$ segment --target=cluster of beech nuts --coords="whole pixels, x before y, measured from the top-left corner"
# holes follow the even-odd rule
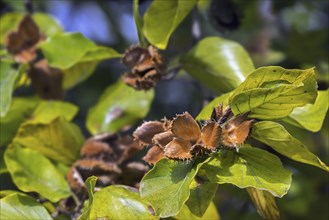
[[[139,46],[133,46],[127,49],[122,59],[122,63],[128,67],[130,71],[124,74],[122,78],[127,85],[132,87],[138,90],[147,90],[154,87],[157,83],[159,79],[161,79],[164,67],[164,63],[162,58],[158,51],[154,46],[151,45],[146,48]]]
[[[247,120],[247,114],[245,114],[234,116],[229,105],[227,106],[223,112],[222,105],[218,105],[213,111],[210,119],[204,122],[200,129],[199,125],[190,114],[186,112],[177,116],[172,120],[164,119],[161,121],[152,121],[146,122],[136,129],[133,135],[136,141],[142,146],[151,146],[145,157],[143,159],[150,164],[154,164],[159,160],[165,157],[172,159],[184,160],[188,160],[199,156],[203,156],[222,148],[230,148],[236,149],[245,141],[248,136],[253,120]]]

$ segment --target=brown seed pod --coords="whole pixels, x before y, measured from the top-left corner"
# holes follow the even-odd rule
[[[88,177],[93,175],[99,177],[95,187],[101,187],[113,184],[123,184],[133,186],[137,186],[142,177],[149,169],[144,165],[130,160],[136,151],[142,150],[141,149],[138,144],[134,142],[132,138],[127,136],[123,137],[120,137],[116,134],[102,134],[89,138],[82,147],[80,153],[81,158],[74,163],[67,174],[67,179],[72,190],[74,192],[81,198],[85,198],[87,193],[84,184],[84,182]],[[129,171],[128,177],[125,173]]]
[[[248,120],[248,113],[242,114],[243,115],[234,116],[231,110],[230,106],[227,106],[223,112],[222,105],[220,105],[214,109],[211,117],[211,121],[216,121],[220,126],[220,135],[219,133],[220,141],[220,145],[223,147],[232,148],[236,148],[240,145],[244,143],[247,138],[249,134],[250,129],[254,120]]]
[[[219,125],[213,121],[207,124],[201,130],[198,124],[189,113],[186,112],[179,115],[171,121],[165,119],[161,122],[157,121],[146,122],[136,129],[134,133],[135,140],[137,140],[142,146],[152,146],[151,148],[143,159],[147,162],[152,165],[164,157],[180,160],[188,160],[193,158],[197,154],[201,155],[208,154],[216,149],[219,141]]]
[[[30,67],[28,71],[28,75],[31,79],[32,87],[34,88],[38,95],[44,99],[62,99],[64,93],[62,85],[63,75],[61,71],[59,69],[50,67],[45,59],[43,59],[39,61],[30,65]]]
[[[14,58],[17,63],[29,63],[33,61],[36,57],[37,44],[44,39],[44,35],[40,33],[38,26],[36,24],[30,15],[25,15],[18,25],[18,30],[8,33],[5,39],[5,46],[9,53],[13,54]]]
[[[123,81],[128,85],[136,89],[141,90],[139,89],[147,90],[154,87],[159,79],[162,77],[162,72],[164,67],[162,58],[155,47],[150,45],[147,49],[139,46],[133,46],[126,51],[124,56],[122,59],[122,63],[126,65],[131,71],[123,75]]]
[[[195,120],[190,114],[186,112],[179,115],[171,121],[166,119],[162,121],[155,121],[145,122],[135,130],[133,135],[135,139],[142,147],[151,146],[151,147],[143,159],[150,164],[153,165],[158,161],[165,157],[176,160],[189,160],[199,156],[203,157],[215,151],[219,148],[237,148],[244,143],[249,134],[250,129],[254,120],[247,120],[248,113],[238,116],[234,116],[231,110],[230,106],[228,106],[223,110],[222,105],[217,106],[219,107],[214,108],[210,120],[206,121],[204,125],[200,128],[199,124]]]

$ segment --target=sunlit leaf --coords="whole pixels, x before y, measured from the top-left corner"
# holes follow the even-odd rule
[[[178,26],[194,7],[197,1],[195,0],[183,1],[185,0],[174,0],[168,1],[156,0],[152,2],[149,8],[145,13],[144,18],[144,22],[143,31],[145,36],[152,45],[154,45],[160,49],[165,49],[167,46],[170,37],[175,30]]]
[[[79,218],[81,220],[88,219],[89,217],[91,208],[93,204],[94,194],[94,190],[96,183],[97,179],[98,178],[94,176],[89,176],[85,182],[85,185],[88,193],[88,197],[89,197],[88,203],[86,207],[84,207],[82,214]]]
[[[118,53],[118,52],[111,48],[103,46],[97,46],[92,50],[88,50],[84,55],[79,61],[80,63],[83,62],[99,61],[107,59],[116,58],[120,58],[124,55]]]
[[[190,193],[189,187],[199,169],[204,162],[202,163],[191,162],[187,163],[186,162],[170,160],[165,158],[157,162],[153,168],[145,175],[141,182],[140,190],[142,198],[150,202],[155,210],[157,215],[161,217],[166,217],[173,216],[178,214],[189,197]]]
[[[15,220],[38,219],[44,219],[42,220],[52,219],[52,218],[44,207],[33,198],[29,196],[21,194],[15,194],[17,193],[13,194],[12,194],[5,197],[0,200],[0,219],[7,220]]]
[[[32,16],[34,20],[38,26],[41,32],[45,34],[47,36],[51,36],[62,31],[62,29],[58,23],[53,17],[48,14],[43,13],[39,13],[35,12]],[[0,18],[0,44],[3,44],[4,42],[5,37],[8,32],[15,30],[20,22],[24,15],[24,13],[19,13],[15,12],[13,13],[4,13]]]
[[[329,171],[329,167],[320,160],[317,156],[310,152],[306,146],[298,140],[291,135],[289,133],[283,126],[275,122],[269,121],[262,121],[254,124],[251,134],[252,137],[266,144],[271,147],[276,151],[285,156],[293,160],[312,165],[318,167],[327,171]]]
[[[0,146],[5,146],[10,143],[16,134],[19,127],[21,123],[30,118],[34,109],[37,105],[39,101],[40,100],[34,97],[27,97],[25,98],[13,98],[12,104],[8,112],[5,117],[0,118],[0,127],[3,128],[7,128],[5,129],[0,129]]]
[[[93,202],[91,207],[90,214],[88,219],[157,219],[159,218],[151,214],[148,203],[147,203],[141,199],[137,190],[133,188],[125,186],[117,185],[112,185],[101,190],[95,193],[93,198]]]
[[[326,114],[328,110],[329,104],[328,99],[329,101],[329,90],[325,90],[327,91],[318,91],[318,95],[316,100],[314,104],[308,104],[302,107],[297,107],[291,112],[289,116],[283,119],[284,121],[296,126],[299,127],[306,129],[313,132],[318,132],[321,128],[323,124]]]
[[[80,33],[61,33],[63,34],[58,34],[54,36],[47,39],[47,41],[41,44],[40,47],[44,54],[50,66],[59,68],[66,69],[70,67],[79,61],[88,51],[95,50],[97,46],[93,42],[86,38]]]
[[[258,213],[265,219],[272,220],[279,220],[280,218],[280,213],[275,201],[275,199],[271,193],[258,189],[250,187],[246,188],[249,195],[253,203],[256,208]]]
[[[120,79],[118,82],[113,85],[109,86],[100,98],[95,106],[89,110],[87,118],[87,127],[89,131],[93,134],[104,132],[115,132],[121,129],[125,126],[129,126],[133,125],[138,121],[145,117],[149,110],[154,96],[154,91],[152,90],[146,92],[144,91],[137,91],[123,83]]]
[[[239,150],[239,152],[229,151],[227,150],[216,153],[208,163],[203,166],[210,181],[220,184],[230,183],[240,188],[252,187],[268,191],[277,197],[283,197],[287,192],[291,183],[291,172],[283,168],[282,164],[278,157],[266,151],[257,148],[242,146]]]
[[[239,114],[251,111],[250,116],[252,118],[267,119],[273,119],[282,118],[289,115],[295,107],[303,106],[309,103],[314,103],[317,95],[317,86],[315,78],[315,73],[313,68],[305,70],[298,70],[294,69],[290,70],[275,66],[271,66],[269,67],[265,67],[259,68],[250,74],[244,82],[236,89],[231,97],[231,107],[234,114]]]
[[[237,87],[245,80],[246,76],[254,70],[253,64],[248,54],[241,45],[233,41],[217,37],[207,37],[202,40],[187,53],[181,57],[181,65],[186,71],[199,81],[217,93],[229,92]]]
[[[181,220],[202,220],[219,220],[221,219],[216,207],[216,205],[212,202],[211,202],[208,207],[206,211],[202,217],[199,217],[193,214],[189,208],[185,205],[183,207],[179,214],[173,217],[174,219]]]
[[[122,57],[117,52],[110,48],[98,46],[93,42],[86,38],[80,33],[61,33],[47,39],[47,41],[41,44],[40,47],[44,54],[50,66],[55,67],[62,69],[66,69],[70,67],[79,62],[96,61],[113,58]]]
[[[0,117],[4,117],[7,113],[11,105],[12,99],[12,94],[14,89],[14,85],[17,78],[19,74],[18,70],[12,67],[10,63],[0,62],[0,113]]]
[[[225,107],[228,103],[229,98],[232,93],[226,93],[214,99],[210,102],[204,107],[203,108],[199,114],[197,115],[196,120],[209,120],[211,116],[213,109],[219,105],[219,104],[223,104]]]
[[[12,190],[1,190],[0,193],[0,198],[6,197],[6,196],[14,194],[19,194],[26,195],[23,193],[18,191]]]
[[[62,28],[56,19],[49,14],[41,13],[33,13],[33,15],[32,16],[39,28],[41,32],[42,33],[43,33],[48,37],[50,37],[58,33],[60,33],[63,31]]]
[[[72,104],[67,102],[57,101],[42,101],[37,107],[34,111],[30,120],[29,121],[30,124],[48,124],[52,121],[58,117],[62,116],[64,118],[68,121],[72,120],[75,115],[76,115],[78,111],[78,107]]]
[[[47,158],[37,151],[33,150],[34,149],[23,148],[16,144],[14,144],[6,150],[5,155],[5,162],[13,180],[16,186],[21,190],[25,192],[36,192],[53,202],[57,202],[61,199],[68,197],[70,194],[70,190],[68,185],[66,181],[63,176],[59,173],[51,162]]]
[[[18,143],[26,147],[34,149],[39,151],[48,157],[56,161],[59,161],[69,165],[73,163],[79,157],[79,153],[80,149],[84,142],[84,138],[78,126],[65,120],[65,119],[61,117],[57,118],[48,124],[43,124],[25,123],[20,127],[18,132],[14,140],[14,143]]]
[[[63,70],[62,69],[63,75],[63,80],[62,85],[64,89],[68,89],[73,87],[86,79],[90,76],[93,75],[91,74],[95,71],[97,64],[98,66],[99,61],[91,61],[89,62],[80,62],[67,69]]]
[[[215,195],[217,190],[218,184],[207,181],[198,183],[199,182],[193,181],[190,187],[190,194],[189,198],[186,203],[186,205],[193,214],[199,217],[203,217],[207,210],[211,202]]]
[[[62,174],[64,176],[66,176],[70,168],[70,166],[65,164],[61,162],[56,161],[52,161],[56,168],[58,172]]]

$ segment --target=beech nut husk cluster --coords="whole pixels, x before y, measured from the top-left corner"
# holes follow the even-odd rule
[[[227,106],[223,112],[222,105],[218,105],[213,111],[210,119],[204,122],[202,126],[199,126],[198,122],[187,112],[178,115],[172,120],[164,119],[160,121],[153,121],[145,122],[134,131],[133,135],[134,137],[141,147],[150,146],[151,147],[143,159],[148,163],[152,165],[164,157],[177,160],[190,160],[196,157],[202,157],[220,149],[238,149],[239,145],[243,144],[247,138],[253,121],[247,119],[248,114],[245,114],[234,116],[229,105]]]
[[[127,49],[122,59],[122,63],[128,67],[130,71],[124,74],[122,78],[127,85],[132,87],[138,90],[148,90],[154,87],[162,76],[164,68],[163,60],[157,49],[151,45],[146,48],[136,45],[138,46],[133,46]]]

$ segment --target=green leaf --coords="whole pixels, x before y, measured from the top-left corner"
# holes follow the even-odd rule
[[[23,193],[18,191],[12,190],[1,190],[0,193],[0,198],[2,198],[13,194],[17,194],[26,195]]]
[[[86,38],[80,33],[61,33],[47,39],[47,41],[43,42],[40,47],[49,63],[50,66],[59,68],[66,69],[72,66],[80,60],[88,51],[95,50],[97,46],[93,42]]]
[[[190,185],[203,163],[175,161],[167,159],[162,159],[156,163],[154,167],[144,176],[140,184],[140,189],[141,197],[151,203],[155,210],[157,215],[163,218],[165,217],[174,216],[178,214],[189,197],[190,193],[189,185]]]
[[[190,196],[186,203],[186,205],[193,214],[199,217],[203,217],[206,212],[210,204],[216,193],[218,186],[218,184],[203,180],[206,182],[197,183],[199,182],[193,181],[190,187]]]
[[[133,3],[133,10],[134,18],[138,35],[140,45],[143,47],[145,47],[147,46],[147,42],[145,38],[144,39],[143,30],[143,23],[142,19],[139,14],[139,0],[134,0]]]
[[[16,69],[12,68],[10,63],[0,62],[0,101],[1,99],[0,106],[0,117],[4,117],[7,113],[11,105],[12,99],[12,94],[14,90],[14,85],[17,78],[20,72]]]
[[[48,14],[42,13],[33,13],[32,17],[38,26],[41,32],[45,34],[47,36],[52,36],[57,33],[62,32],[62,29],[58,23],[53,17]],[[0,18],[0,44],[3,44],[4,42],[5,37],[8,32],[13,31],[17,28],[19,23],[22,19],[24,15],[24,13],[19,13],[16,12],[12,13],[7,13],[3,14]]]
[[[204,107],[203,108],[199,114],[197,115],[196,120],[209,120],[211,116],[213,109],[219,105],[220,104],[227,105],[228,103],[229,97],[230,97],[232,93],[225,93],[214,99],[210,102]]]
[[[195,0],[183,1],[185,0],[176,0],[166,1],[156,0],[152,2],[149,8],[145,13],[144,18],[144,22],[143,31],[145,36],[152,45],[154,45],[160,49],[165,49],[167,46],[170,37],[175,30],[178,26],[194,7],[197,1]]]
[[[32,219],[41,219],[45,220],[48,219],[52,219],[52,218],[44,207],[40,204],[33,198],[29,196],[21,194],[12,194],[5,197],[0,200],[0,219],[13,220],[18,220],[23,219],[21,220]]]
[[[90,214],[91,208],[93,204],[94,194],[94,189],[97,181],[97,177],[93,176],[89,176],[85,182],[85,185],[88,193],[88,197],[89,197],[88,203],[86,207],[84,207],[82,214],[79,218],[80,219],[88,219],[88,218]]]
[[[102,46],[98,46],[91,50],[90,50],[87,52],[85,54],[79,61],[80,63],[83,62],[99,61],[107,59],[117,58],[121,58],[123,55],[118,53],[118,52],[111,48]]]
[[[265,219],[272,220],[279,220],[280,218],[280,213],[275,201],[275,199],[272,194],[266,191],[261,190],[254,188],[249,187],[248,186],[247,191],[253,203],[256,208],[258,213]]]
[[[7,128],[5,129],[0,129],[0,146],[5,146],[11,142],[11,141],[15,136],[21,123],[22,123],[26,120],[31,116],[34,109],[37,105],[39,101],[40,100],[34,97],[27,97],[25,98],[13,98],[12,104],[8,112],[5,117],[0,118],[0,127],[3,128]]]
[[[42,33],[43,33],[48,37],[50,37],[63,31],[61,27],[56,19],[50,15],[45,13],[33,13],[33,15],[32,16],[37,25]]]
[[[239,86],[245,79],[248,74],[254,70],[254,66],[248,54],[241,45],[233,41],[217,37],[207,37],[202,40],[186,54],[182,56],[180,61],[183,68],[196,79],[217,93],[229,92]]]
[[[48,124],[52,122],[55,119],[61,116],[68,121],[72,120],[75,115],[76,115],[78,111],[78,107],[72,104],[67,102],[57,101],[42,101],[33,112],[32,117],[28,122],[30,124]]]
[[[149,110],[154,96],[154,91],[152,90],[146,92],[144,91],[138,91],[126,85],[120,80],[118,82],[108,87],[102,95],[95,106],[89,110],[87,118],[87,127],[91,134],[95,134],[103,132],[116,132],[126,126],[132,125],[141,119],[145,117]]]
[[[210,181],[220,184],[230,183],[240,188],[252,187],[268,191],[277,197],[283,197],[287,192],[291,183],[291,172],[283,168],[280,159],[274,155],[266,151],[252,147],[242,146],[237,152],[226,150],[216,153],[208,163],[203,166]]]
[[[16,144],[14,144],[6,150],[5,155],[5,162],[7,167],[16,186],[21,190],[25,192],[36,192],[53,202],[57,202],[61,199],[68,197],[70,194],[70,190],[64,177],[58,172],[53,164],[45,157],[40,153],[32,149],[23,148]]]
[[[78,126],[65,120],[64,118],[60,117],[54,120],[48,124],[43,124],[25,123],[20,127],[17,135],[14,140],[14,143],[18,143],[26,147],[37,150],[44,154],[46,156],[56,161],[62,162],[65,164],[69,165],[76,161],[79,156],[80,149],[84,142],[84,138]]]
[[[311,165],[316,166],[329,172],[329,167],[320,160],[317,156],[310,152],[306,146],[298,140],[291,135],[289,133],[283,126],[275,122],[269,121],[262,121],[254,124],[252,129],[251,136],[256,139],[266,144],[272,148],[279,153],[293,160],[303,163]]]
[[[80,62],[67,69],[63,70],[62,69],[63,75],[63,80],[62,85],[64,89],[68,89],[73,87],[87,79],[95,70],[97,65],[98,65],[99,61],[93,61],[89,62]]]
[[[117,53],[114,49],[98,46],[93,42],[86,38],[80,33],[61,33],[49,38],[44,42],[40,46],[40,47],[49,63],[50,66],[55,67],[62,69],[67,69],[75,64],[79,62],[95,61],[99,61],[105,59],[121,57],[122,55]]]
[[[5,150],[4,148],[0,148],[0,175],[4,173],[7,173],[8,171],[5,164],[4,159],[4,150]]]
[[[90,212],[89,219],[158,219],[157,217],[152,215],[149,208],[149,205],[145,202],[141,200],[137,190],[133,188],[125,186],[116,185],[112,185],[101,190],[95,193],[94,196],[92,206]]]
[[[314,104],[308,104],[302,107],[297,107],[291,112],[289,116],[283,119],[282,120],[293,125],[306,129],[313,132],[317,132],[320,131],[327,113],[329,105],[328,101],[329,99],[329,90],[324,90],[326,91],[318,91],[318,95]]]
[[[267,119],[275,119],[282,118],[289,115],[295,107],[303,106],[309,103],[314,103],[317,96],[317,84],[315,78],[315,73],[313,68],[305,70],[287,69],[275,66],[271,66],[269,67],[265,67],[259,68],[250,74],[247,78],[234,92],[231,98],[231,107],[234,114],[240,114],[251,111],[250,116],[252,118]]]
[[[199,217],[193,214],[187,206],[185,204],[179,214],[173,217],[174,219],[181,220],[187,220],[185,219],[194,220],[202,220],[200,219],[209,220],[219,220],[221,219],[216,207],[216,205],[212,202],[211,202],[206,211],[202,217]]]

